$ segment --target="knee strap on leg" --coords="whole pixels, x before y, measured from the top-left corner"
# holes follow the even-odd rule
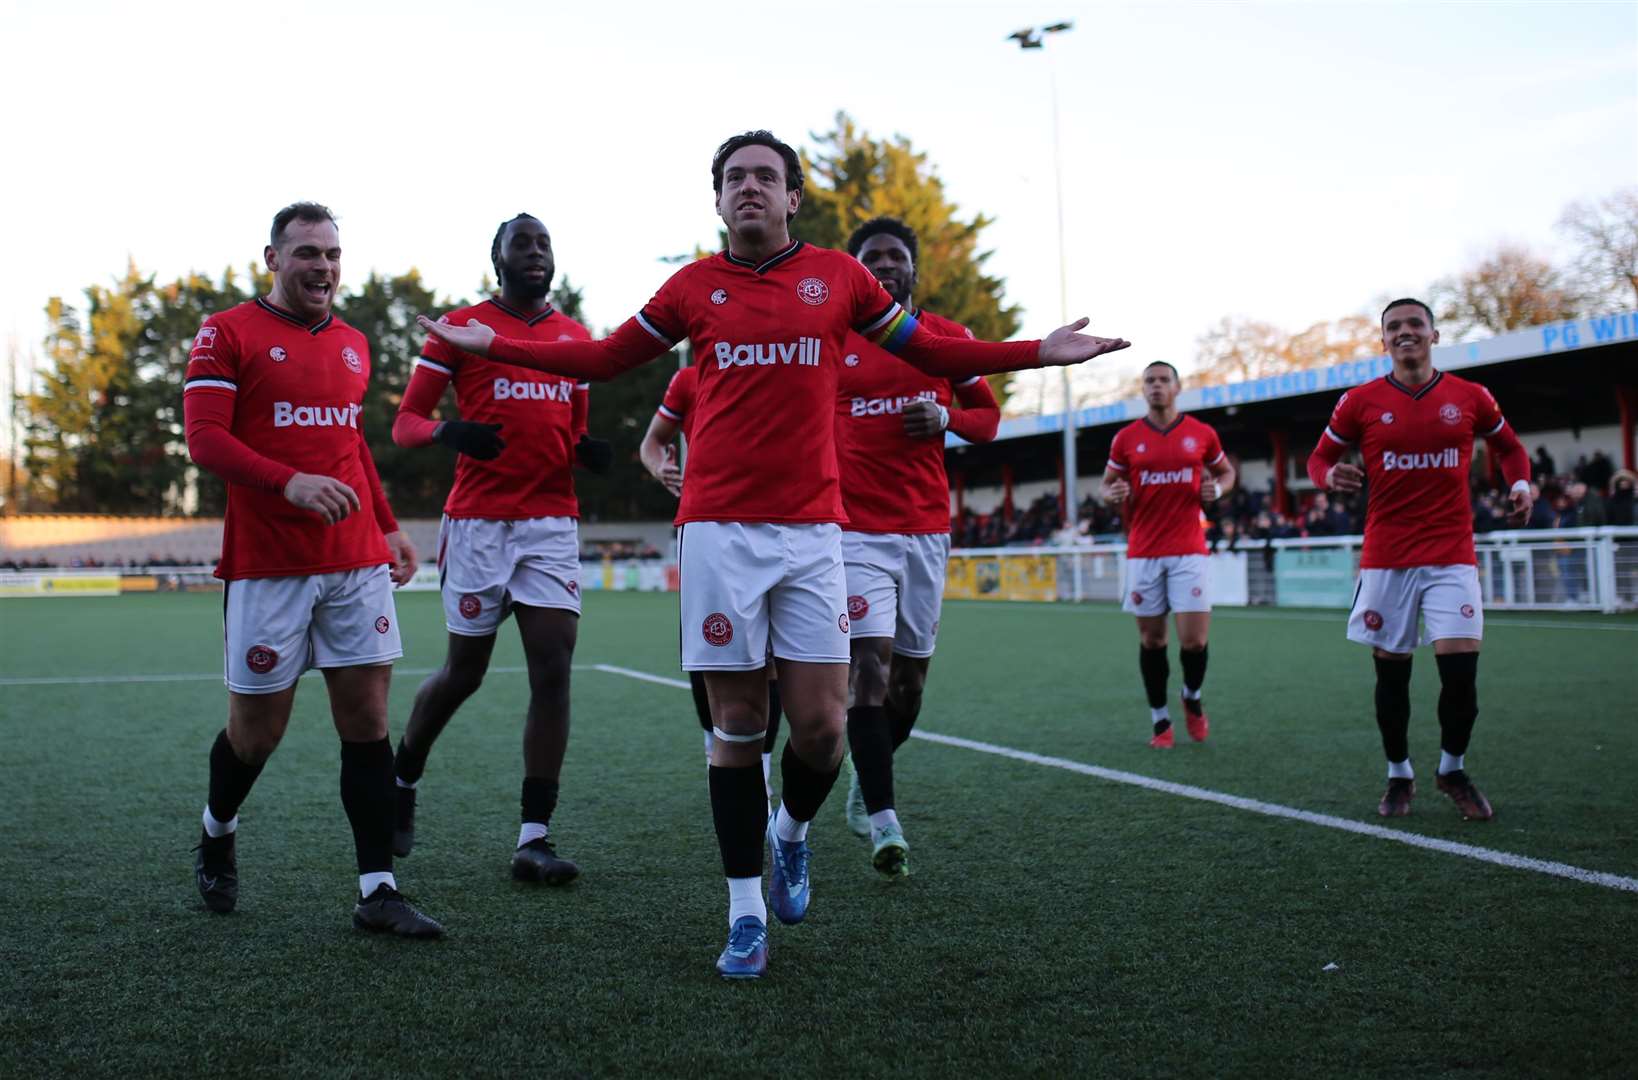
[[[712,730],[714,738],[723,742],[739,744],[754,743],[759,743],[763,741],[766,735],[766,728],[752,733],[737,734],[726,732],[719,727],[713,726]]]

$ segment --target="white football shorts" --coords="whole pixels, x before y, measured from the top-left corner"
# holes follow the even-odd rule
[[[931,657],[935,648],[950,545],[949,534],[884,534],[844,531],[842,540],[847,586],[847,607],[853,638],[893,638],[893,652],[915,658]]]
[[[581,612],[577,519],[563,516],[515,520],[444,518],[441,523],[438,560],[441,591],[447,630],[463,636],[493,636],[514,604]]]
[[[840,526],[833,524],[788,524],[718,522],[688,522],[679,532],[679,566],[681,601],[681,657],[684,670],[750,671],[765,667],[770,648],[775,658],[818,663],[849,663],[849,622]]]
[[[1419,644],[1450,638],[1483,639],[1482,595],[1476,566],[1470,564],[1361,569],[1347,625],[1348,639],[1395,653],[1409,653]],[[1418,635],[1419,616],[1423,627]]]
[[[388,567],[380,565],[317,575],[232,580],[224,585],[225,682],[233,693],[266,695],[292,686],[306,670],[386,664],[403,655]]]
[[[1160,616],[1172,612],[1207,612],[1211,611],[1208,555],[1194,554],[1190,555],[1148,558],[1129,558],[1125,560],[1125,581],[1123,611],[1142,617]]]

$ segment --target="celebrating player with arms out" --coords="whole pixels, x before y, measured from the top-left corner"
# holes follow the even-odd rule
[[[330,314],[339,278],[340,239],[331,211],[315,203],[295,203],[276,214],[264,256],[273,280],[270,294],[206,318],[192,346],[183,393],[187,443],[194,462],[226,481],[228,497],[219,575],[223,579],[228,722],[210,752],[209,793],[195,867],[196,883],[209,910],[230,913],[239,897],[235,844],[238,810],[288,727],[298,678],[310,667],[322,669],[341,746],[340,796],[354,834],[360,893],[352,920],[361,929],[418,937],[438,936],[443,928],[401,898],[392,871],[392,751],[387,735],[387,703],[392,661],[402,654],[391,589],[413,576],[417,556],[394,519],[361,433],[360,411],[371,368],[365,336]]]
[[[679,499],[682,492],[683,469],[674,444],[679,433],[688,438],[699,371],[697,364],[679,369],[669,382],[662,401],[639,446],[639,457],[650,474]],[[781,710],[778,682],[771,664],[768,672],[769,722],[764,739],[761,758],[765,792],[772,800],[771,773],[771,754],[777,740]],[[697,717],[703,729],[706,759],[709,766],[714,738],[710,707],[703,671],[688,671]]]
[[[893,758],[917,719],[937,634],[949,547],[949,487],[943,458],[946,429],[977,443],[995,438],[1000,408],[986,381],[977,375],[958,382],[930,376],[855,334],[848,337],[836,407],[837,447],[842,495],[849,524],[842,538],[851,626],[851,704],[846,719],[854,771],[847,800],[848,824],[856,834],[872,838],[872,865],[887,877],[907,876],[909,848],[895,809]],[[919,241],[913,231],[897,218],[878,217],[861,225],[850,237],[847,250],[872,272],[893,300],[931,331],[947,337],[972,338],[965,326],[913,307]],[[964,407],[951,411],[954,399]]]
[[[458,452],[456,478],[446,504],[437,558],[449,646],[444,666],[422,683],[396,757],[398,806],[394,837],[395,854],[408,855],[413,845],[417,788],[434,742],[460,705],[477,690],[488,667],[499,626],[509,613],[515,616],[528,668],[530,694],[523,739],[522,825],[510,865],[514,879],[558,885],[575,879],[579,867],[558,855],[548,833],[569,733],[570,671],[580,610],[577,514],[572,469],[576,457],[599,472],[608,465],[609,445],[586,436],[587,386],[562,377],[517,379],[518,370],[453,348],[435,336],[428,339],[400,406],[392,437],[401,446],[424,446],[438,442]],[[590,336],[580,324],[554,310],[548,300],[555,267],[550,235],[538,218],[523,213],[499,226],[490,253],[501,295],[445,316],[460,321],[482,317],[519,339],[585,341]],[[429,415],[452,380],[462,420],[434,421]]]
[[[1210,503],[1232,488],[1236,477],[1213,428],[1176,410],[1175,402],[1181,386],[1175,367],[1161,360],[1146,367],[1141,380],[1148,413],[1115,435],[1102,483],[1103,496],[1108,503],[1125,506],[1128,540],[1123,609],[1136,616],[1140,641],[1139,667],[1151,710],[1153,748],[1172,749],[1175,738],[1167,706],[1167,612],[1175,613],[1183,678],[1181,697],[1188,732],[1195,741],[1206,740],[1210,726],[1200,697],[1206,670],[1210,609],[1208,554],[1201,523],[1200,504]]]
[[[679,269],[638,314],[602,341],[541,343],[501,337],[476,319],[464,327],[421,319],[423,325],[459,348],[529,367],[603,380],[664,354],[686,335],[701,362],[691,450],[679,514],[683,667],[705,672],[715,729],[710,784],[713,818],[728,884],[730,936],[717,967],[726,978],[758,978],[767,966],[766,908],[787,924],[803,920],[810,901],[807,831],[839,772],[846,706],[849,626],[839,524],[843,520],[834,447],[834,404],[845,336],[852,329],[932,374],[959,379],[988,372],[1081,362],[1129,343],[1079,334],[1085,319],[1040,340],[997,344],[937,337],[892,299],[856,259],[789,239],[788,224],[800,204],[804,180],[796,151],[766,132],[748,132],[725,141],[711,163],[716,207],[728,230],[728,250]],[[768,821],[758,758],[767,723],[766,654],[771,640],[790,732],[781,762],[780,808]],[[765,904],[761,887],[763,835],[772,849],[773,871]]]
[[[1442,750],[1435,784],[1468,820],[1488,820],[1494,815],[1490,803],[1465,772],[1464,757],[1477,716],[1476,674],[1483,627],[1482,598],[1477,571],[1468,477],[1474,437],[1485,437],[1511,487],[1512,521],[1526,521],[1531,507],[1529,457],[1486,388],[1432,368],[1431,347],[1440,339],[1429,306],[1414,298],[1392,301],[1382,313],[1382,344],[1394,367],[1390,374],[1344,393],[1308,463],[1309,476],[1321,489],[1356,493],[1367,480],[1369,489],[1359,578],[1347,629],[1348,639],[1372,646],[1376,670],[1375,706],[1390,777],[1377,811],[1385,818],[1408,815],[1415,788],[1408,741],[1412,655],[1417,644],[1432,642],[1441,685],[1438,707]],[[1366,468],[1340,462],[1345,449],[1359,447]]]

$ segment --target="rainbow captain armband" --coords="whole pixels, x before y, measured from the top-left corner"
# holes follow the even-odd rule
[[[896,354],[913,335],[919,324],[913,315],[896,302],[891,307],[858,331],[877,346]]]

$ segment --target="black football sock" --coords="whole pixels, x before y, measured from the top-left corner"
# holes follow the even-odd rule
[[[371,742],[341,741],[340,797],[354,834],[359,874],[390,872],[392,868],[391,845],[395,810],[394,759],[390,741],[385,737]]]
[[[775,747],[782,714],[781,700],[777,680],[770,680],[768,686],[769,701],[768,718],[768,725],[764,739],[762,753],[771,754]]]
[[[1151,648],[1140,645],[1140,670],[1150,709],[1163,709],[1166,705],[1166,692],[1169,675],[1169,664],[1166,646]],[[1157,735],[1170,726],[1169,720],[1155,721],[1154,730]]]
[[[559,786],[557,781],[539,777],[525,777],[522,783],[521,798],[521,819],[524,824],[534,823],[547,827],[558,800]]]
[[[1479,654],[1473,652],[1441,655],[1435,657],[1441,681],[1441,690],[1438,702],[1438,714],[1441,730],[1441,749],[1453,757],[1461,757],[1468,747],[1478,712],[1476,692],[1476,676]]]
[[[704,676],[701,672],[692,671],[688,673],[698,719],[703,730],[708,733],[712,732],[713,726]]]
[[[790,818],[801,823],[813,820],[833,786],[840,771],[840,762],[825,773],[814,769],[797,754],[788,738],[781,759],[781,801]]]
[[[233,750],[224,727],[213,744],[209,756],[209,781],[208,806],[211,816],[223,824],[231,822],[265,765],[265,761],[252,765],[241,761]]]
[[[724,767],[712,765],[707,768],[712,814],[725,876],[731,879],[761,877],[768,805],[760,765]]]
[[[405,737],[401,736],[394,758],[394,771],[396,779],[401,780],[406,786],[412,786],[418,783],[423,776],[427,757],[425,752],[417,753],[407,748]]]
[[[1376,680],[1375,693],[1376,715],[1385,755],[1390,764],[1408,760],[1408,728],[1411,710],[1409,691],[1412,668],[1412,659],[1392,660],[1375,657]]]
[[[894,747],[886,711],[883,706],[855,706],[847,712],[847,735],[855,770],[858,776],[860,789],[867,811],[872,814],[894,808],[892,761]]]
[[[1193,705],[1191,698],[1198,699],[1203,683],[1207,666],[1207,646],[1203,646],[1197,650],[1180,649],[1180,658],[1183,674],[1183,685],[1188,692],[1185,696],[1184,701]]]
[[[892,741],[892,748],[894,752],[908,740],[921,711],[923,696],[919,691],[912,695],[908,695],[902,700],[890,694],[884,704]]]

